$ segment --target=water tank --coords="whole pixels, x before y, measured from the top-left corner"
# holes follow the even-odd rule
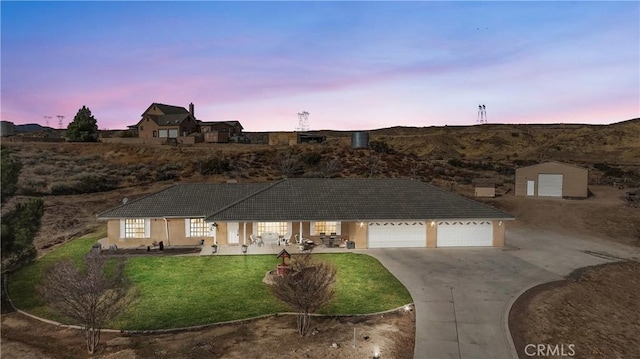
[[[353,132],[352,134],[352,138],[351,145],[352,143],[352,148],[368,148],[369,136],[368,132]]]

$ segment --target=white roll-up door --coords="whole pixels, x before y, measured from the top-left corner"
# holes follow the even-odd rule
[[[493,223],[489,220],[452,220],[450,221],[439,221],[437,229],[437,247],[479,246],[493,246]]]
[[[538,196],[557,197],[562,197],[563,174],[538,174]]]
[[[410,247],[426,247],[426,229],[425,222],[421,221],[379,221],[375,222],[370,222],[368,228],[368,247],[371,248]]]

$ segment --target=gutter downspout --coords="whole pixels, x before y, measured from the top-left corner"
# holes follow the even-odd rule
[[[168,221],[166,217],[164,218],[163,218],[165,222],[166,238],[167,242],[167,246],[171,245],[170,244],[169,234],[168,225]]]

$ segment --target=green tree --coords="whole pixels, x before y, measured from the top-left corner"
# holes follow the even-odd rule
[[[1,156],[1,162],[0,175],[1,179],[0,188],[0,201],[3,203],[16,192],[18,187],[17,185],[19,173],[22,166],[20,162],[12,157],[9,150],[4,147],[0,150]]]
[[[1,244],[2,273],[11,272],[34,260],[37,252],[33,244],[33,240],[40,228],[41,219],[44,213],[44,203],[42,199],[35,199],[31,198],[27,202],[17,204],[13,209],[2,216],[1,221],[1,235],[2,239]]]
[[[77,113],[74,118],[74,119],[68,126],[66,134],[67,140],[73,142],[93,142],[97,141],[98,128],[97,121],[93,116],[89,108],[84,105]]]

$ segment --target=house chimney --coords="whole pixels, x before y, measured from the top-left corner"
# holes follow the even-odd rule
[[[195,119],[194,106],[193,102],[192,104],[191,102],[189,105],[189,112],[194,119]]]

